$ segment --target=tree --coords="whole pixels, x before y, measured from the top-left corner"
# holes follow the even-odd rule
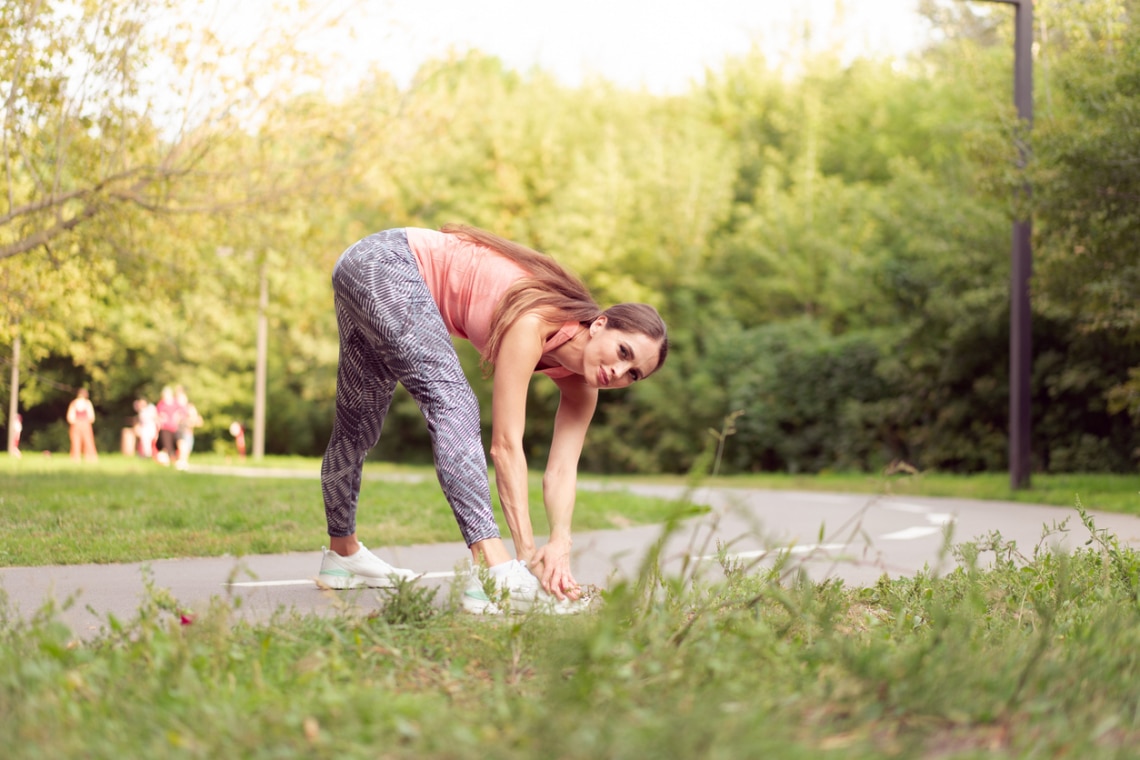
[[[0,345],[13,345],[16,333],[22,336],[23,364],[32,366],[52,356],[65,359],[26,376],[25,405],[89,381],[99,386],[99,399],[126,398],[184,365],[162,347],[199,334],[190,327],[207,314],[228,325],[229,293],[197,288],[196,273],[214,268],[217,247],[227,244],[225,233],[208,242],[200,235],[214,223],[276,210],[294,187],[310,187],[317,171],[298,165],[296,154],[250,149],[259,124],[272,124],[318,66],[317,58],[301,51],[298,41],[350,8],[352,0],[284,4],[268,17],[274,21],[252,46],[223,37],[203,19],[224,23],[223,3],[162,0],[3,0],[0,4],[0,130],[4,159],[4,197],[0,204],[0,274],[4,298],[0,313]],[[226,341],[209,344],[216,353]]]
[[[1038,293],[1048,311],[1077,321],[1086,341],[1108,344],[1105,350],[1114,355],[1132,354],[1140,344],[1140,91],[1140,3],[1108,1],[1084,4],[1059,3],[1054,13],[1060,16],[1046,51],[1054,62],[1048,106],[1036,129],[1037,169],[1034,180],[1038,226]],[[1120,373],[1106,394],[1112,411],[1129,413],[1140,424],[1140,365]]]

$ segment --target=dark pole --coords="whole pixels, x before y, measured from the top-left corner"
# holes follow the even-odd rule
[[[264,253],[259,269],[259,297],[257,331],[257,352],[255,370],[255,390],[253,444],[253,457],[255,461],[263,460],[265,447],[266,403],[268,327],[267,315],[268,303],[268,284],[266,263]]]
[[[1028,209],[1029,186],[1027,182],[1023,188],[1025,204],[1020,219],[1014,219],[1013,230],[1011,271],[1010,398],[1010,481],[1012,489],[1028,488],[1030,484],[1031,464],[1031,379],[1032,367],[1030,282],[1032,265],[1031,226]],[[1033,0],[1021,0],[1016,7],[1014,96],[1020,123],[1018,131],[1019,160],[1023,169],[1027,165],[1029,156],[1028,140],[1033,120],[1032,52],[1033,29],[1032,10]]]
[[[1032,359],[1031,333],[1030,282],[1032,265],[1031,226],[1028,210],[1029,186],[1026,181],[1022,189],[1024,204],[1019,208],[1012,227],[1010,329],[1009,465],[1011,489],[1029,488],[1031,469],[1031,381]],[[1020,123],[1016,133],[1020,168],[1026,168],[1029,156],[1028,140],[1033,120],[1032,54],[1033,28],[1032,10],[1033,0],[988,0],[1015,5],[1014,76],[1014,99]]]

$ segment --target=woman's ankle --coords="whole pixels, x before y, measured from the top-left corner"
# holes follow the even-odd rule
[[[356,553],[360,548],[360,544],[355,534],[343,537],[330,537],[329,542],[330,550],[344,557],[350,556]]]
[[[511,561],[512,558],[501,538],[493,538],[477,542],[470,547],[473,559],[477,563],[484,563],[490,567]]]

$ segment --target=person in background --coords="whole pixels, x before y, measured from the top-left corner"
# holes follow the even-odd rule
[[[189,400],[187,394],[182,386],[178,386],[175,391],[176,402],[182,413],[179,418],[176,434],[176,457],[175,467],[179,470],[187,470],[189,457],[193,450],[194,442],[194,429],[202,425],[203,421],[196,408]]]
[[[134,406],[136,417],[134,428],[137,444],[137,454],[147,458],[154,458],[156,442],[158,435],[157,412],[156,407],[144,398],[140,397],[135,401]]]
[[[229,433],[234,437],[236,446],[238,451],[239,458],[244,459],[246,456],[246,440],[244,427],[237,421],[233,421],[229,427]]]
[[[93,433],[93,424],[95,420],[95,411],[89,397],[87,389],[81,388],[74,399],[70,402],[66,415],[69,428],[71,459],[77,461],[81,459],[92,461],[98,460]]]
[[[21,458],[22,455],[19,449],[20,438],[22,431],[22,415],[16,414],[12,422],[12,432],[11,445],[8,453],[15,458]]]
[[[177,433],[184,411],[177,402],[174,387],[166,386],[162,388],[160,400],[156,405],[158,432],[158,451],[155,459],[164,466],[169,466],[172,460],[177,458]]]
[[[558,614],[583,610],[581,590],[570,569],[571,526],[579,458],[601,389],[623,388],[649,377],[663,364],[669,347],[664,323],[655,309],[647,304],[625,303],[602,309],[577,277],[546,255],[472,227],[446,227],[441,231],[411,228],[386,230],[363,239],[341,254],[332,275],[340,343],[334,425],[322,465],[322,485],[329,538],[317,582],[330,588],[384,587],[417,577],[414,571],[391,566],[368,550],[356,537],[356,514],[365,455],[378,442],[397,382],[403,385],[417,402],[431,435],[438,478],[472,556],[473,567],[462,598],[463,610],[481,615],[506,612],[500,598],[507,597],[512,612],[535,607]],[[544,546],[537,546],[529,515],[527,465],[523,445],[528,387],[535,372],[547,375],[561,392],[542,489],[551,535]],[[493,373],[491,453],[498,492],[516,550],[512,559],[501,537],[492,510],[478,403],[457,358],[451,336],[469,339]]]

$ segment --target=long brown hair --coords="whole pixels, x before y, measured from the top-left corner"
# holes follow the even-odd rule
[[[493,366],[497,358],[503,337],[511,326],[525,313],[535,312],[552,321],[590,323],[603,314],[607,316],[607,327],[643,333],[662,342],[656,370],[664,361],[669,347],[664,322],[653,307],[643,304],[618,304],[603,311],[580,278],[549,256],[481,229],[465,225],[449,224],[441,227],[441,232],[455,235],[493,250],[520,265],[529,275],[512,284],[505,293],[493,313],[488,341],[481,358],[485,367]]]

